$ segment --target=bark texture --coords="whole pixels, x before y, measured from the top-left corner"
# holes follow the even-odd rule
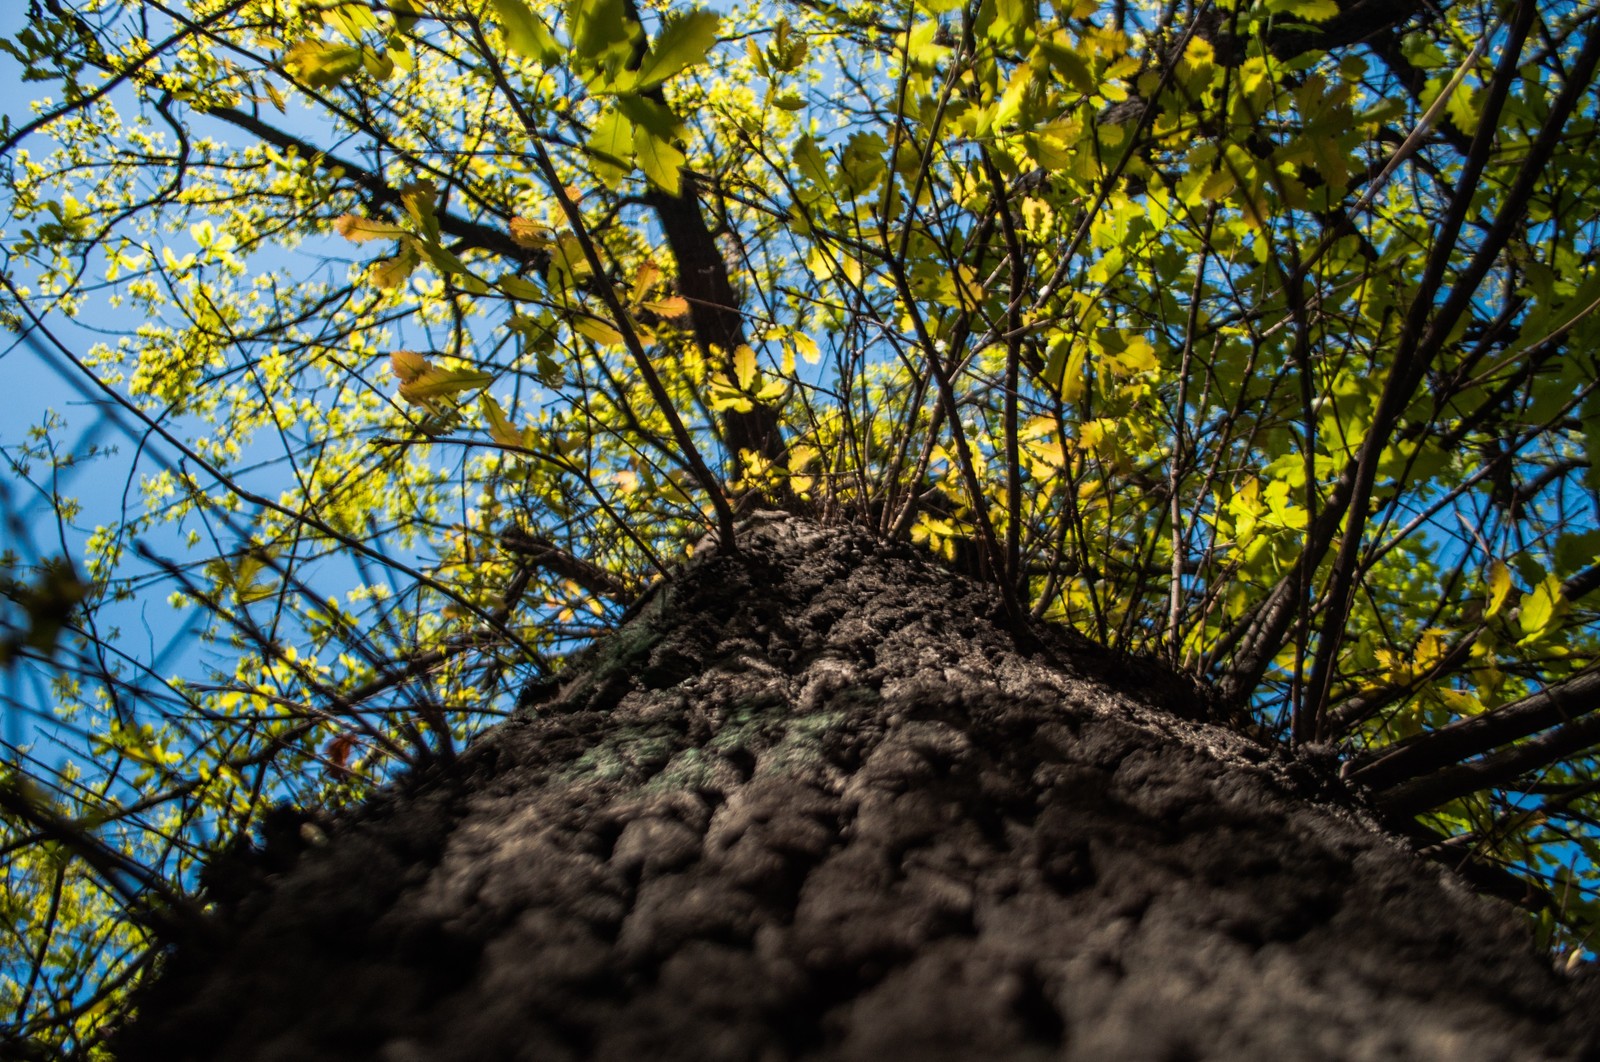
[[[1023,646],[1001,629],[998,598],[910,553],[852,531],[772,516],[747,524],[738,556],[702,555],[535,704],[475,743],[451,768],[409,780],[296,852],[297,829],[262,854],[248,887],[216,890],[224,926],[214,941],[179,943],[119,1044],[124,1059],[640,1060],[937,1059],[1509,1059],[1598,1056],[1593,987],[1556,973],[1514,917],[1378,829],[1324,763],[1296,759],[1208,721],[1199,693],[1156,666],[1122,662],[1056,631]]]

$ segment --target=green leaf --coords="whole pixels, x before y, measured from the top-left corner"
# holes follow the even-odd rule
[[[1233,175],[1227,168],[1220,168],[1210,173],[1200,185],[1200,195],[1203,200],[1212,201],[1225,197],[1234,190],[1237,184]]]
[[[835,183],[845,193],[858,196],[869,191],[881,181],[887,170],[884,154],[888,148],[887,142],[876,133],[857,133],[850,138],[841,159],[839,175]]]
[[[562,57],[563,51],[544,21],[521,0],[490,0],[503,33],[512,50],[545,66],[553,65]]]
[[[608,189],[615,191],[625,176],[632,171],[634,163],[634,135],[632,124],[614,108],[606,108],[601,114],[594,126],[587,148],[592,154],[595,174]]]
[[[673,139],[678,136],[680,123],[672,111],[665,106],[652,100],[637,96],[628,96],[617,99],[617,107],[624,116],[635,125],[643,127],[662,139]]]
[[[808,135],[801,135],[796,142],[793,154],[793,159],[801,176],[819,186],[827,187],[829,181],[827,161],[819,149],[814,139]]]
[[[1340,10],[1336,0],[1267,0],[1266,8],[1273,14],[1284,14],[1296,19],[1314,23],[1322,22],[1337,16]]]
[[[1524,637],[1522,641],[1527,642],[1536,639],[1547,631],[1559,615],[1563,602],[1560,579],[1550,573],[1522,603],[1519,620]]]
[[[635,126],[633,142],[637,162],[652,184],[673,196],[679,196],[682,188],[682,170],[687,158],[674,145],[642,126]]]
[[[1069,336],[1061,336],[1051,345],[1047,361],[1043,371],[1043,380],[1064,402],[1073,403],[1081,398],[1085,388],[1084,369],[1087,352],[1086,344],[1073,341]]]
[[[432,374],[401,388],[401,396],[410,400],[450,395],[469,390],[476,390],[487,386],[494,381],[490,374],[469,370],[436,370]]]
[[[1063,32],[1058,32],[1054,38],[1040,41],[1038,47],[1054,71],[1076,90],[1087,96],[1096,96],[1099,87],[1087,62],[1072,46],[1070,38]]]
[[[435,204],[438,198],[438,187],[432,180],[422,179],[405,184],[399,191],[400,201],[407,214],[420,229],[423,236],[430,241],[438,242],[441,235]]]
[[[443,275],[468,276],[469,272],[465,264],[454,254],[441,246],[434,244],[420,244],[419,250],[429,263]]]
[[[1036,19],[1036,11],[1030,0],[983,0],[978,17],[978,26],[982,35],[988,40],[1002,46],[1013,46],[1021,37],[1024,31],[1031,28]]]
[[[362,68],[362,48],[309,39],[293,44],[285,53],[282,64],[285,70],[303,84],[314,89],[327,87],[336,84]]]
[[[628,17],[623,0],[573,0],[568,6],[567,19],[571,40],[573,57],[583,64],[603,65],[604,60],[614,57],[620,60],[626,57],[632,48],[632,42],[639,31],[637,22]]]
[[[631,136],[634,158],[653,185],[675,196],[681,193],[682,182],[681,170],[687,159],[673,143],[679,132],[678,120],[665,106],[641,97],[631,96],[618,99],[617,107],[633,125]]]
[[[1477,94],[1468,85],[1460,85],[1452,92],[1446,106],[1446,112],[1454,126],[1463,133],[1469,136],[1476,134],[1479,118]]]
[[[710,48],[716,41],[720,18],[716,13],[704,10],[695,10],[676,18],[668,19],[636,74],[633,91],[647,91],[687,68],[703,61]]]
[[[513,298],[526,301],[535,301],[543,298],[543,292],[538,286],[523,278],[512,274],[501,276],[496,282],[496,286],[507,295]]]
[[[772,68],[780,72],[790,72],[799,68],[804,61],[809,51],[809,45],[806,39],[793,31],[793,27],[786,18],[780,18],[774,27],[773,39],[767,53]]]

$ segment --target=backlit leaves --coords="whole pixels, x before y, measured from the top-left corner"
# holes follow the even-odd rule
[[[648,91],[690,67],[703,62],[717,35],[720,19],[716,13],[705,10],[695,10],[679,16],[669,17],[656,37],[644,60],[627,85],[627,91],[639,92]]]
[[[465,391],[479,390],[489,385],[494,380],[490,374],[475,370],[442,368],[434,364],[425,356],[416,352],[402,351],[391,355],[392,370],[400,382],[399,393],[402,398],[410,402],[431,408],[438,408],[438,399],[455,395]]]
[[[362,48],[317,40],[304,40],[290,47],[284,54],[283,63],[286,70],[309,88],[325,88],[338,83],[362,68]]]
[[[555,63],[562,56],[562,49],[541,17],[532,10],[524,0],[491,0],[491,6],[496,14],[507,42],[516,53],[545,64]]]
[[[1287,732],[1292,706],[1323,698],[1325,740],[1351,750],[1378,748],[1554,685],[1595,661],[1600,314],[1592,84],[1536,174],[1521,174],[1595,24],[1585,5],[1542,5],[1500,114],[1487,90],[1509,23],[1490,3],[1433,7],[1366,43],[1322,49],[1340,6],[1328,0],[1226,4],[1193,23],[1184,5],[921,0],[890,18],[823,5],[633,7],[621,0],[195,5],[187,30],[150,5],[62,3],[101,33],[99,60],[51,4],[7,49],[59,111],[9,152],[5,321],[84,343],[83,365],[194,456],[161,467],[151,438],[124,449],[125,510],[92,496],[58,501],[96,631],[161,625],[115,611],[158,585],[202,628],[212,657],[148,670],[205,682],[126,697],[132,678],[80,668],[47,708],[139,761],[137,777],[189,782],[175,849],[131,830],[117,841],[140,856],[195,851],[281,794],[331,802],[403,765],[392,752],[441,732],[410,706],[449,704],[456,738],[508,704],[537,652],[557,657],[593,634],[591,597],[541,572],[518,595],[500,536],[515,521],[638,583],[713,521],[712,482],[743,506],[786,484],[828,513],[852,513],[947,556],[970,555],[981,517],[1016,540],[1023,607],[1222,684],[1258,641],[1262,657],[1232,707],[1268,732]],[[1591,777],[1581,756],[1541,771],[1543,791],[1491,790],[1425,817],[1544,884],[1556,881],[1551,846],[1600,853],[1592,795],[1508,828],[1504,814]],[[4,450],[44,498],[74,470],[58,432]],[[339,715],[347,693],[434,650],[475,647]],[[42,917],[50,860],[18,861],[19,926]],[[703,222],[703,246],[674,247],[660,203]],[[738,417],[781,421],[774,453],[750,453]],[[83,926],[110,919],[79,876],[68,902]],[[1463,181],[1470,133],[1494,132],[1478,179]],[[1341,512],[1358,468],[1373,470],[1362,513]],[[58,984],[83,984],[84,964],[57,946]],[[685,472],[684,436],[708,457],[705,482]],[[59,626],[52,660],[76,659],[76,633]],[[1264,631],[1265,602],[1287,598],[1285,627]],[[1338,565],[1350,578],[1344,616],[1332,598]],[[1475,275],[1471,264],[1495,232],[1506,240]],[[112,731],[110,703],[141,716]]]

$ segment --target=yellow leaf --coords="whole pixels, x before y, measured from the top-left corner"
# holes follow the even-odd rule
[[[395,239],[403,237],[408,234],[404,230],[394,225],[365,218],[350,214],[344,214],[334,220],[335,231],[344,238],[360,243],[380,239]]]
[[[803,358],[808,364],[815,365],[820,361],[821,353],[817,343],[808,335],[802,332],[794,332],[792,336],[793,342]]]
[[[513,426],[499,403],[489,393],[483,393],[480,398],[481,407],[488,422],[490,436],[496,442],[507,446],[524,447],[525,438]]]
[[[1485,612],[1485,616],[1493,616],[1502,608],[1511,587],[1511,579],[1508,566],[1498,559],[1491,562],[1487,574],[1487,583],[1489,592]]]
[[[1444,704],[1453,714],[1464,717],[1481,714],[1483,707],[1477,696],[1472,693],[1450,689],[1441,689],[1436,692]]]
[[[431,406],[429,399],[462,391],[486,387],[494,379],[488,374],[480,371],[459,369],[446,370],[433,365],[425,355],[410,351],[399,351],[391,355],[391,366],[400,383],[400,396],[410,402]]]
[[[788,467],[791,472],[798,473],[806,471],[813,462],[820,458],[821,453],[816,447],[808,445],[799,445],[790,450],[788,457]]]
[[[597,317],[589,316],[577,316],[572,319],[571,324],[576,332],[604,346],[625,346],[625,339],[621,332],[609,323]]]
[[[1412,663],[1416,670],[1420,672],[1434,667],[1444,655],[1447,647],[1447,641],[1443,633],[1436,630],[1430,629],[1423,632],[1418,641],[1412,655]],[[1281,480],[1272,484],[1277,487]]]
[[[674,296],[663,299],[648,301],[641,303],[639,308],[653,313],[665,319],[673,319],[680,318],[688,314],[690,309],[687,300],[680,296]]]
[[[730,409],[740,413],[749,413],[754,407],[749,398],[736,389],[726,377],[719,373],[710,378],[711,398],[710,406],[715,413]]]
[[[488,373],[471,370],[447,370],[431,367],[412,380],[402,383],[400,390],[401,397],[412,402],[424,403],[428,399],[486,387],[494,380]]]
[[[397,351],[390,355],[391,365],[393,371],[402,384],[410,383],[431,368],[429,360],[422,354],[410,351]]]
[[[639,268],[636,274],[629,298],[630,302],[637,304],[659,284],[664,276],[663,272],[653,259],[647,259]]]
[[[756,354],[748,344],[742,344],[735,352],[733,362],[738,385],[741,390],[749,391],[757,373]]]
[[[514,216],[510,223],[510,235],[514,243],[521,247],[536,250],[541,250],[547,247],[551,241],[550,233],[547,228],[527,218]]]
[[[496,286],[507,295],[520,300],[531,301],[539,299],[542,293],[538,287],[530,281],[512,274],[507,274],[497,279]]]
[[[416,242],[412,240],[404,240],[400,245],[400,252],[392,258],[378,259],[367,273],[373,283],[386,291],[393,291],[405,282],[405,278],[410,276],[416,268],[422,264],[422,256],[416,252]]]
[[[1065,360],[1059,385],[1059,394],[1062,401],[1070,404],[1078,401],[1082,398],[1086,385],[1084,372],[1087,352],[1086,344],[1072,342],[1070,351]]]
[[[1139,335],[1125,336],[1125,348],[1111,358],[1118,375],[1127,375],[1158,370],[1159,363],[1152,345],[1146,337]]]

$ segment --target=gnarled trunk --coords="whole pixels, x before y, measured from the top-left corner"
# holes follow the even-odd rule
[[[215,940],[180,943],[121,1043],[123,1058],[334,1059],[1081,1059],[1538,1058],[1595,1052],[1592,989],[1570,983],[1534,951],[1519,920],[1381,832],[1325,769],[1203,720],[1204,699],[1158,666],[1124,662],[1054,631],[1023,647],[1002,629],[999,601],[988,591],[858,532],[778,516],[749,522],[737,556],[702,555],[537,703],[477,741],[455,765],[412,780],[331,827],[328,843],[309,847],[225,902]]]

